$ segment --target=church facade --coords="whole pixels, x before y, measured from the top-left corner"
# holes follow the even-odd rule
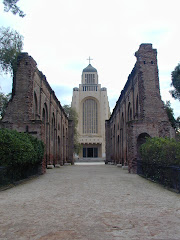
[[[110,115],[110,111],[106,88],[101,88],[101,84],[99,84],[98,75],[97,71],[90,63],[90,58],[89,60],[89,64],[84,70],[83,68],[81,83],[77,89],[77,87],[73,88],[73,94],[71,106],[75,109],[78,114],[78,125],[77,129],[79,134],[79,142],[82,146],[81,151],[79,155],[80,158],[94,158],[92,159],[101,158],[105,158],[105,120],[109,119]]]

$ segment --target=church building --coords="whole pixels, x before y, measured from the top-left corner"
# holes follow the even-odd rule
[[[110,111],[106,88],[101,88],[101,84],[99,84],[97,70],[91,65],[90,60],[91,60],[89,57],[89,65],[83,69],[81,83],[77,89],[77,87],[73,88],[73,94],[71,106],[75,109],[78,114],[78,128],[77,128],[79,135],[79,142],[82,146],[82,149],[79,155],[80,158],[105,158],[106,154],[105,153],[105,120],[109,119],[110,115]]]

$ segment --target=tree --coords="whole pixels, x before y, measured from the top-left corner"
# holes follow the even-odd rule
[[[11,93],[10,93],[6,95],[5,94],[1,92],[0,95],[0,119],[2,119],[4,115],[9,101],[11,97]]]
[[[69,105],[64,105],[63,107],[65,112],[67,115],[69,119],[69,120],[73,120],[74,122],[75,128],[77,128],[78,120],[78,115],[75,109],[73,108]]]
[[[78,120],[78,115],[75,109],[73,108],[69,105],[64,105],[63,107],[65,112],[67,115],[70,121],[71,119],[74,123],[74,140],[73,138],[74,142],[74,151],[76,154],[80,154],[79,153],[81,149],[81,145],[78,141],[78,137],[79,135],[77,130]]]
[[[16,71],[17,67],[17,60],[18,56],[21,52],[23,47],[23,38],[17,31],[13,30],[11,30],[8,26],[8,28],[1,27],[0,30],[0,70],[4,71],[6,73],[10,72],[12,76]]]
[[[19,0],[3,0],[4,7],[4,11],[7,12],[11,11],[14,15],[19,14],[20,17],[24,17],[25,15],[23,11],[16,5]]]
[[[166,101],[166,103],[164,103],[164,107],[166,111],[168,118],[172,126],[176,131],[177,133],[180,127],[180,117],[179,117],[176,119],[175,120],[173,109],[171,106],[171,105],[170,101]]]
[[[172,85],[175,89],[170,91],[171,94],[173,98],[178,99],[180,102],[180,62],[175,68],[173,72],[171,74],[171,81],[172,79],[171,87]]]

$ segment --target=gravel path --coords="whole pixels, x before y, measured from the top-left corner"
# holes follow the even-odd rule
[[[180,195],[169,191],[158,185],[148,181],[138,176],[111,165],[85,166],[65,166],[59,169],[48,170],[46,174],[10,189],[0,193],[0,239],[3,240],[122,240],[154,240],[180,240]]]

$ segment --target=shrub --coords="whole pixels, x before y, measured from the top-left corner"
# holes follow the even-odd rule
[[[36,138],[30,135],[28,135],[29,139],[30,140],[32,145],[33,145],[36,156],[34,159],[35,160],[31,163],[41,163],[44,155],[44,143]]]
[[[0,129],[0,166],[6,167],[8,169],[8,173],[13,176],[15,180],[23,178],[26,175],[25,172],[31,172],[31,169],[34,169],[34,166],[36,166],[41,163],[43,157],[44,151],[44,147],[43,142],[26,133],[20,133],[15,130],[4,129]]]
[[[176,165],[180,165],[180,142],[178,142],[174,139],[164,138],[160,138],[156,137],[154,138],[148,138],[145,144],[142,145],[140,150],[142,159],[144,162],[153,164],[154,163],[165,166]]]
[[[138,171],[139,173],[147,178],[151,178],[151,179],[164,185],[178,190],[180,193],[180,180],[179,182],[180,176],[180,142],[177,141],[173,139],[164,138],[160,138],[154,137],[156,138],[148,138],[146,142],[142,145],[140,149],[141,153],[142,161],[139,162],[139,167]]]

